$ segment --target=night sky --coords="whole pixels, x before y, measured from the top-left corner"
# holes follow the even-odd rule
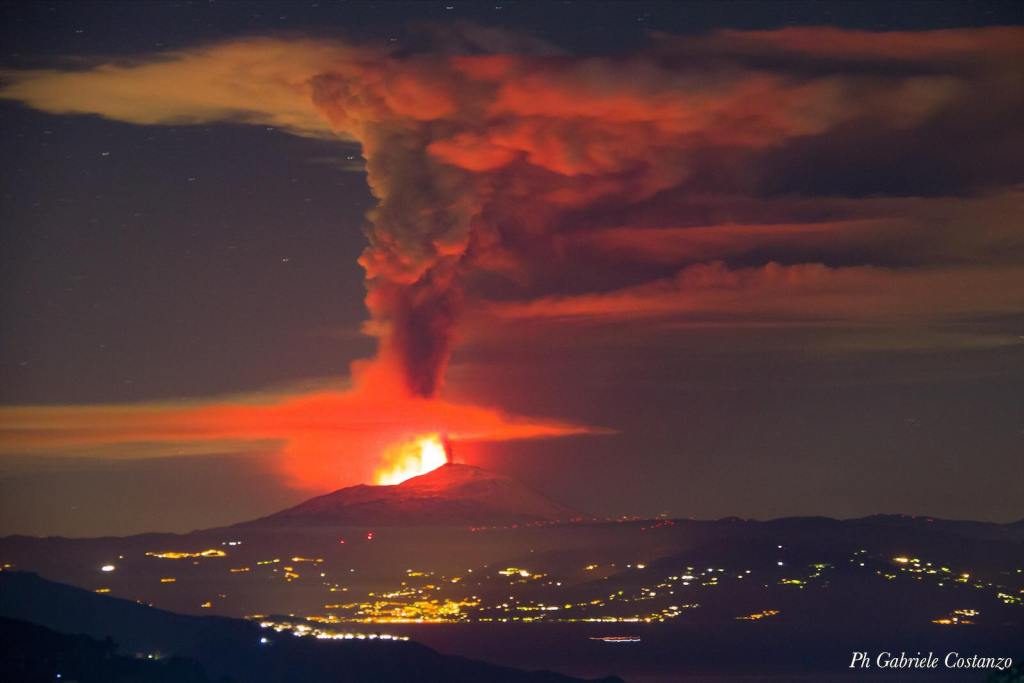
[[[1024,518],[1019,489],[1024,473],[1024,33],[1020,3],[514,3],[1,3],[0,15],[0,533],[88,535],[187,530],[249,519],[360,480],[374,457],[356,431],[391,404],[379,398],[393,372],[414,405],[442,405],[454,429],[486,420],[468,406],[486,406],[495,423],[456,444],[457,458],[514,476],[562,502],[595,513],[697,517],[858,516],[886,512],[1004,521]],[[330,395],[341,426],[328,448],[321,439],[283,448],[293,423],[248,408]],[[376,356],[388,381],[370,377],[372,400],[350,386],[350,363]],[[386,424],[432,420],[402,400]],[[366,237],[376,278],[365,284]]]

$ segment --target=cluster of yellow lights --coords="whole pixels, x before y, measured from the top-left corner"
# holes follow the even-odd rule
[[[458,600],[446,599],[417,600],[409,602],[403,602],[387,599],[370,602],[331,605],[327,606],[356,612],[352,617],[339,617],[332,614],[324,616],[309,616],[309,620],[324,623],[356,622],[361,623],[441,623],[465,620],[467,616],[465,612],[467,608],[477,607],[480,603],[476,597]]]
[[[649,599],[657,594],[650,589],[643,587],[637,597],[624,596],[624,590],[610,594],[607,598],[559,605],[526,602],[518,604],[511,595],[508,601],[489,607],[482,607],[474,620],[481,622],[498,622],[502,623],[517,622],[527,623],[540,622],[573,623],[644,623],[663,622],[681,616],[683,610],[699,608],[699,603],[673,605],[656,612],[625,614],[584,614],[577,616],[566,611],[573,610],[581,610],[585,612],[593,607],[607,608],[609,602],[615,601],[621,604]],[[500,616],[492,616],[481,614],[492,610],[504,614]]]
[[[1021,597],[1006,593],[1002,592],[997,592],[997,598],[1006,604],[1021,605],[1022,601]]]
[[[757,621],[766,618],[775,616],[781,613],[779,610],[769,609],[743,616],[737,617],[735,618],[738,620]]]
[[[538,580],[543,578],[547,575],[543,573],[535,573],[523,568],[509,567],[498,571],[499,575],[510,577],[514,579],[513,583],[524,583],[528,580]]]
[[[498,572],[500,575],[509,576],[518,576],[526,578],[531,576],[531,572],[529,570],[516,568],[514,567],[510,567],[505,569]]]
[[[176,560],[183,559],[203,558],[224,557],[228,555],[225,551],[217,549],[207,549],[200,551],[193,552],[179,551],[168,551],[158,552],[152,551],[144,553],[146,556],[164,559],[172,559]]]
[[[937,566],[930,562],[926,562],[916,557],[899,556],[892,558],[893,562],[899,565],[899,571],[914,575],[916,579],[921,580],[926,576],[932,576],[940,580],[940,586],[947,580],[957,583],[966,584],[972,584],[975,588],[982,589],[988,587],[993,587],[993,584],[976,581],[972,582],[972,575],[968,572],[955,573],[948,566]],[[895,575],[882,573],[888,579],[894,579]]]
[[[583,617],[572,617],[562,616],[553,620],[542,614],[534,616],[490,617],[483,617],[477,620],[483,622],[495,622],[500,623],[519,622],[526,623],[554,621],[558,623],[648,623],[663,622],[681,615],[680,609],[691,609],[699,607],[699,604],[687,604],[689,605],[674,606],[659,613],[626,615],[622,616],[606,615]]]
[[[980,615],[980,611],[973,609],[958,609],[953,611],[950,615],[932,620],[932,623],[943,625],[970,625],[975,622],[970,618]]]
[[[161,578],[160,579],[160,583],[174,583],[176,582],[176,578],[172,577],[163,577]]]
[[[946,566],[941,566],[915,558],[904,556],[898,556],[891,559],[900,566],[898,571],[912,575],[914,579],[921,580],[931,578],[938,581],[938,585],[943,586],[947,580],[953,583],[967,584],[978,590],[994,590],[997,599],[1008,605],[1024,605],[1024,589],[1019,589],[1016,594],[1005,592],[1007,586],[986,581],[982,578],[972,578],[972,574],[968,572],[955,572]],[[972,615],[963,615],[958,611],[954,611],[951,615],[934,619],[933,623],[945,625],[958,625],[972,622],[961,617]],[[888,574],[881,574],[888,579],[894,579],[896,575]],[[1016,573],[1024,573],[1024,570],[1018,569]]]
[[[313,637],[319,639],[342,640],[371,640],[394,641],[408,641],[410,637],[401,635],[372,633],[342,632],[302,623],[298,623],[286,621],[278,621],[262,620],[259,625],[265,629],[271,629],[276,633],[288,632],[297,637]]]

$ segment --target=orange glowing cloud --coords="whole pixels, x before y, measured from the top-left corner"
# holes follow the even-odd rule
[[[252,38],[165,54],[162,58],[141,63],[117,60],[93,65],[90,69],[62,70],[41,69],[0,72],[4,83],[0,97],[17,100],[44,111],[67,114],[97,114],[107,118],[139,124],[180,124],[226,121],[274,126],[305,137],[334,137],[338,136],[313,104],[311,78],[329,63],[340,69],[351,68],[358,54],[343,44],[308,40],[286,41]]]
[[[381,472],[395,468],[394,448],[429,435],[444,434],[452,440],[495,441],[548,438],[597,433],[604,430],[573,423],[511,415],[496,409],[402,395],[388,387],[363,384],[351,390],[332,390],[241,396],[219,401],[79,406],[21,406],[0,408],[0,454],[75,454],[111,457],[146,457],[194,452],[201,453],[268,449],[278,454],[277,463],[292,484],[303,488],[320,489],[381,479]]]

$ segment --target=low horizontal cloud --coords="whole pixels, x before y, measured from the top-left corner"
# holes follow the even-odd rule
[[[683,52],[755,56],[761,58],[797,55],[809,60],[827,58],[876,63],[898,62],[928,65],[941,64],[945,69],[957,64],[968,66],[1000,61],[1024,55],[1024,47],[1020,39],[1020,29],[1016,27],[993,27],[940,29],[924,31],[876,31],[854,30],[823,26],[746,31],[730,29],[722,30],[708,37],[683,41],[667,36],[662,36],[662,47],[669,51],[676,49]]]
[[[502,441],[607,433],[599,428],[552,419],[530,418],[487,407],[415,398],[397,398],[393,393],[358,387],[350,390],[323,389],[296,393],[268,392],[202,401],[106,405],[0,406],[0,456],[53,455],[132,459],[199,454],[261,451],[275,456],[279,465],[293,484],[306,488],[322,488],[370,481],[380,453],[388,447],[430,433],[442,433],[457,441]]]
[[[219,122],[232,122],[273,126],[301,136],[333,138],[338,137],[313,104],[311,79],[330,65],[342,66],[352,61],[353,51],[341,44],[304,40],[289,41],[255,38],[161,54],[158,59],[107,59],[98,63],[75,60],[62,69],[0,70],[0,96],[53,114],[92,114],[119,121],[143,125],[180,125]]]
[[[854,321],[918,322],[966,317],[1015,314],[1024,311],[1024,267],[981,267],[896,269],[867,266],[833,268],[820,264],[781,265],[773,262],[759,267],[730,269],[719,262],[686,267],[671,278],[619,290],[570,296],[550,296],[527,301],[494,303],[489,310],[499,318],[510,320],[545,320],[605,322],[675,317],[726,320],[849,322]]]
[[[703,226],[646,228],[638,227],[619,227],[587,232],[567,238],[564,248],[586,248],[617,258],[649,263],[677,264],[710,261],[774,251],[781,253],[788,251],[842,252],[852,244],[865,241],[865,234],[885,231],[893,221],[862,219],[851,219],[838,221],[779,224],[734,224]]]

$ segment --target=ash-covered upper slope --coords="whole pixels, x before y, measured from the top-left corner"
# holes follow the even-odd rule
[[[511,478],[472,466],[461,464],[446,464],[432,471],[396,485],[375,486],[361,485],[346,488],[318,497],[277,513],[238,526],[411,525],[501,525],[542,521],[566,520],[581,516],[578,512],[554,502]]]

